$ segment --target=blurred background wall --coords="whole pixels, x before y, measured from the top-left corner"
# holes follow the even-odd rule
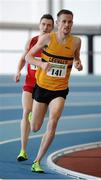
[[[5,74],[14,74],[16,71],[17,64],[25,47],[27,41],[32,37],[39,34],[38,26],[40,18],[44,13],[51,13],[56,21],[56,15],[58,11],[63,8],[71,10],[74,14],[74,25],[72,31],[73,34],[80,36],[82,40],[81,55],[81,59],[84,66],[84,70],[80,73],[73,69],[73,74],[87,75],[88,74],[101,75],[101,0],[0,0],[0,75]],[[22,73],[25,74],[25,68]]]

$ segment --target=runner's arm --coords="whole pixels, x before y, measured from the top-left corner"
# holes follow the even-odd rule
[[[76,45],[75,43],[76,48],[75,53],[74,66],[78,71],[80,71],[84,68],[83,67],[81,63],[80,56],[81,42],[81,39],[79,38],[76,39]]]
[[[44,71],[48,71],[51,67],[50,63],[46,62],[38,61],[35,59],[34,60],[35,55],[38,51],[42,49],[49,43],[50,37],[48,33],[47,34],[41,35],[38,40],[38,41],[29,51],[25,57],[25,59],[28,63],[33,64],[37,66],[42,68]]]
[[[25,65],[26,61],[25,62],[25,57],[28,52],[30,43],[30,40],[29,40],[26,45],[25,49],[18,63],[17,67],[17,71],[15,75],[15,78],[14,78],[16,82],[19,82],[20,80],[21,75],[21,71]]]

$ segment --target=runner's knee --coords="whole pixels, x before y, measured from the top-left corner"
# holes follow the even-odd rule
[[[31,131],[36,132],[39,130],[40,130],[41,126],[42,125],[34,124],[32,125],[31,126]]]
[[[23,111],[23,119],[24,119],[28,118],[29,114],[31,111],[31,109],[27,109]]]

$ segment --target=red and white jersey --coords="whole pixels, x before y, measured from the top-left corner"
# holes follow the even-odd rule
[[[37,68],[35,65],[28,64],[27,67],[27,73],[24,84],[23,89],[25,91],[31,92],[32,94],[33,88],[34,87],[36,82],[35,75]],[[36,44],[38,40],[38,36],[32,38],[29,46],[29,50]],[[37,54],[36,52],[35,58],[38,59],[41,57],[41,51],[42,53],[41,49]]]

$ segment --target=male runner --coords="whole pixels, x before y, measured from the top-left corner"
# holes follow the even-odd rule
[[[27,64],[27,73],[23,87],[22,97],[22,101],[23,113],[21,124],[21,149],[19,154],[17,158],[18,161],[23,161],[28,159],[28,154],[27,156],[26,148],[28,140],[28,138],[30,130],[30,124],[28,120],[29,113],[32,111],[32,102],[33,104],[32,95],[33,89],[35,85],[36,81],[35,76],[36,70],[36,66],[34,65]],[[22,56],[18,64],[16,76],[15,75],[16,82],[18,82],[20,81],[21,73],[22,68],[26,65],[25,56],[30,49],[37,43],[39,36],[35,36],[37,37],[33,37],[27,44],[25,51]],[[45,33],[48,33],[52,31],[54,26],[54,21],[53,17],[49,14],[45,14],[41,17],[39,26],[40,34],[41,35]],[[36,53],[35,58],[35,59],[39,59],[41,56],[42,49],[40,51]]]
[[[63,9],[57,13],[57,28],[58,28],[57,32],[54,32],[46,34],[41,36],[36,44],[28,53],[25,58],[28,63],[33,64],[38,66],[38,69],[36,75],[36,84],[35,88],[33,92],[33,108],[32,113],[31,130],[34,131],[38,131],[42,125],[45,115],[47,111],[47,107],[49,110],[49,120],[48,122],[46,131],[43,136],[38,153],[34,161],[33,162],[31,169],[34,172],[44,172],[42,171],[38,171],[38,166],[41,167],[40,162],[45,154],[54,138],[56,130],[57,124],[60,118],[63,111],[66,97],[69,91],[69,83],[70,75],[72,68],[73,64],[78,71],[82,71],[83,67],[81,63],[80,56],[81,39],[78,37],[74,36],[71,34],[71,30],[73,23],[73,14],[70,10]],[[42,61],[37,61],[32,58],[36,56],[34,55],[41,49],[43,49],[42,56]]]

